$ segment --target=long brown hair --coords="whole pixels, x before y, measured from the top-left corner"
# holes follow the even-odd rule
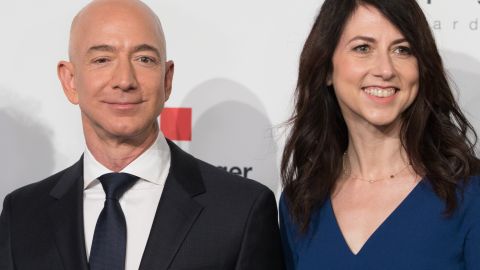
[[[419,71],[419,91],[415,100],[407,110],[402,114],[401,141],[415,171],[424,173],[437,195],[445,201],[447,214],[451,214],[457,206],[456,192],[458,187],[480,168],[480,164],[474,152],[477,136],[471,125],[461,111],[451,91],[437,47],[425,16],[415,0],[326,0],[322,6],[301,53],[298,79],[295,95],[295,108],[292,116],[288,122],[292,127],[283,153],[281,169],[284,192],[288,207],[294,219],[305,233],[309,225],[311,212],[321,206],[332,192],[334,186],[342,171],[342,156],[348,145],[348,131],[332,87],[327,84],[328,77],[332,70],[332,57],[345,25],[359,5],[370,5],[376,8],[394,25],[400,30],[410,44],[413,54],[417,58]]]

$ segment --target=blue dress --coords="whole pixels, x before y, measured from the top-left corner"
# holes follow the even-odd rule
[[[304,234],[300,233],[297,225],[293,223],[283,195],[280,201],[280,222],[283,246],[288,270],[347,270],[351,269],[366,270],[480,270],[480,177],[471,177],[469,184],[465,188],[462,200],[459,196],[458,207],[452,216],[442,215],[446,205],[433,191],[431,186],[426,180],[422,180],[384,222],[372,235],[357,254],[353,254],[346,243],[337,223],[330,200],[326,201],[312,216],[308,232]]]

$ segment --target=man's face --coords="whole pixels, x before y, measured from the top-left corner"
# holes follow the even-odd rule
[[[157,21],[143,10],[138,10],[126,8],[100,8],[86,12],[78,20],[78,24],[72,28],[71,49],[71,63],[65,62],[59,64],[59,75],[68,98],[71,102],[80,106],[85,134],[94,132],[97,137],[104,138],[130,139],[147,136],[157,130],[157,117],[160,113],[170,93],[173,73],[173,65],[171,61],[165,62],[164,44],[161,29]]]

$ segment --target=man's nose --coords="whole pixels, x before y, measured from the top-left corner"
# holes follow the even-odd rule
[[[384,52],[386,53],[381,53],[377,54],[373,62],[372,72],[374,76],[380,77],[384,80],[389,80],[396,76],[396,71],[394,65],[393,60],[391,56],[388,52]]]
[[[135,70],[131,62],[125,59],[126,60],[119,60],[113,75],[112,86],[114,89],[118,89],[124,91],[130,91],[135,89],[138,87],[138,83]]]

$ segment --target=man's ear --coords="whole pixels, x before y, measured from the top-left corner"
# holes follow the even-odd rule
[[[57,74],[63,88],[64,93],[68,99],[72,104],[78,105],[79,101],[78,97],[78,93],[75,87],[75,78],[74,67],[72,63],[67,61],[60,61],[57,66]]]
[[[170,60],[165,63],[165,74],[164,85],[165,97],[165,101],[167,101],[168,100],[172,90],[172,86],[174,71],[174,62],[171,60]]]

